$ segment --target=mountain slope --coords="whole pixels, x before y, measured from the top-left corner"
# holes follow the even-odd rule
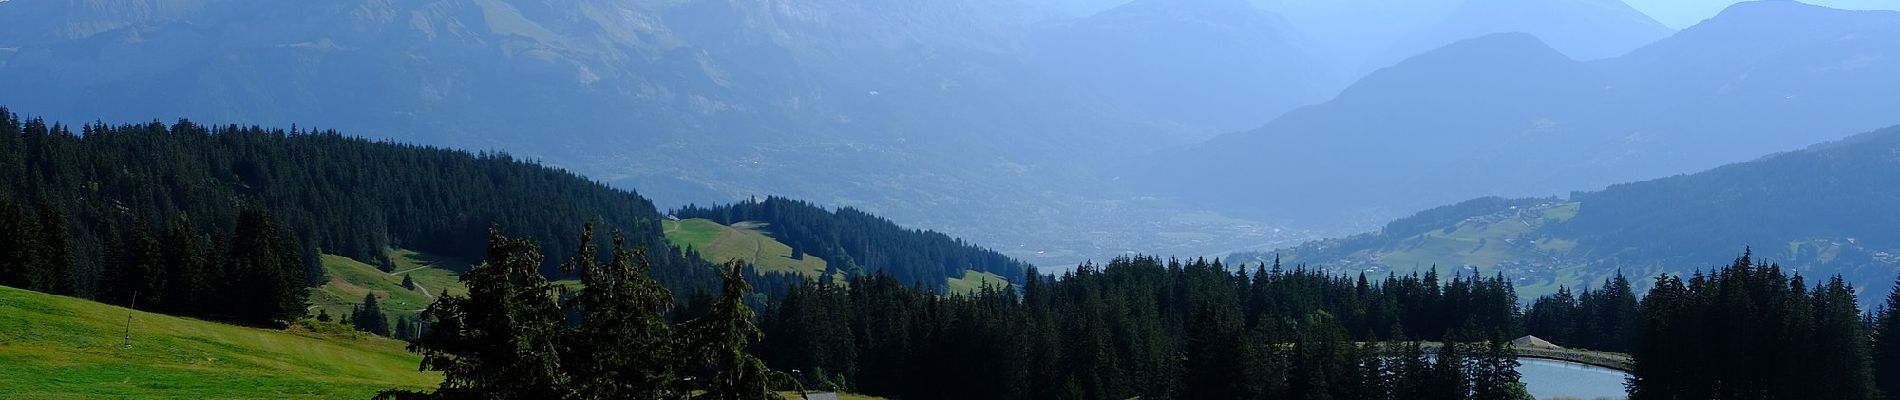
[[[1539,196],[1704,169],[1899,123],[1900,98],[1884,95],[1900,89],[1900,25],[1892,12],[1834,10],[1788,2],[1738,4],[1733,11],[1624,57],[1588,63],[1571,61],[1521,35],[1490,36],[1450,46],[1368,76],[1331,102],[1297,110],[1257,130],[1226,135],[1171,157],[1139,176],[1172,194],[1248,215],[1316,222],[1347,220],[1365,227],[1417,209],[1479,196]],[[1317,186],[1328,190],[1287,192]]]
[[[1288,110],[1324,99],[1340,85],[1303,36],[1277,15],[1262,10],[1244,0],[1139,0],[1078,20],[1047,27],[1029,36],[1027,56],[1055,76],[1076,80],[1078,84],[1098,90],[1166,123],[1195,127],[1197,131],[1214,134],[1255,127]]]
[[[69,123],[191,118],[273,126],[315,124],[381,138],[473,149],[498,149],[574,170],[621,187],[640,187],[662,204],[725,202],[763,194],[785,195],[871,209],[903,221],[1014,242],[1039,241],[1038,229],[1076,226],[1075,221],[1038,215],[1030,206],[987,207],[1013,200],[1100,202],[1093,167],[1160,145],[1184,145],[1183,128],[1141,121],[1123,106],[1054,80],[1019,59],[1014,41],[1031,21],[1021,0],[908,2],[704,0],[688,1],[545,0],[405,1],[357,0],[276,4],[229,0],[76,2],[32,0],[0,2],[0,87],[0,102]],[[1028,221],[1019,229],[980,229],[987,217]]]
[[[1341,270],[1411,270],[1431,265],[1449,268],[1475,268],[1487,274],[1501,270],[1535,293],[1593,282],[1619,269],[1637,276],[1658,272],[1688,273],[1752,246],[1757,259],[1775,262],[1813,278],[1840,273],[1864,291],[1861,300],[1881,299],[1900,270],[1900,237],[1890,227],[1900,223],[1900,213],[1891,208],[1900,198],[1900,126],[1703,172],[1641,182],[1616,185],[1600,191],[1575,193],[1567,199],[1480,199],[1428,211],[1390,223],[1378,233],[1314,242],[1286,251],[1290,259]],[[1266,256],[1251,254],[1236,256],[1246,261]]]
[[[337,336],[297,330],[283,331],[240,327],[137,311],[71,298],[0,287],[0,324],[9,328],[0,330],[0,387],[6,387],[7,397],[40,398],[148,398],[185,399],[261,397],[299,399],[368,398],[379,391],[396,388],[429,389],[441,382],[440,374],[416,371],[421,357],[406,351],[402,342],[374,337]],[[129,320],[131,348],[121,347]]]
[[[1362,220],[1397,211],[1380,206],[1413,203],[1391,199],[1437,198],[1432,192],[1484,192],[1511,188],[1502,179],[1471,179],[1451,173],[1527,161],[1511,149],[1557,148],[1577,139],[1578,125],[1600,120],[1595,100],[1604,85],[1596,73],[1525,34],[1500,34],[1460,42],[1369,76],[1327,103],[1296,110],[1255,131],[1225,135],[1175,157],[1165,157],[1149,179],[1162,187],[1224,208],[1272,218],[1306,215],[1305,224],[1347,218]],[[1319,192],[1295,196],[1278,195],[1266,200],[1251,195],[1320,187]],[[1528,181],[1541,171],[1496,171],[1524,175]],[[1340,185],[1342,178],[1356,184]]]

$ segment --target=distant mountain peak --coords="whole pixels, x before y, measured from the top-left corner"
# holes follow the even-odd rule
[[[1618,0],[1470,0],[1456,8],[1440,22],[1414,33],[1389,51],[1383,63],[1388,64],[1451,42],[1499,32],[1524,32],[1537,36],[1550,46],[1576,59],[1589,60],[1615,57],[1670,35],[1673,30]]]
[[[1421,65],[1433,65],[1448,64],[1467,65],[1476,60],[1487,60],[1479,65],[1519,65],[1527,63],[1544,65],[1559,64],[1570,64],[1576,62],[1571,57],[1554,48],[1537,36],[1522,32],[1505,32],[1491,34],[1457,41],[1443,47],[1425,52],[1401,62],[1388,69],[1402,69],[1415,68]]]

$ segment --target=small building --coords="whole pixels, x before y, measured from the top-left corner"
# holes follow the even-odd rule
[[[1512,345],[1518,348],[1544,348],[1561,349],[1562,347],[1555,344],[1534,336],[1527,335],[1513,340]]]

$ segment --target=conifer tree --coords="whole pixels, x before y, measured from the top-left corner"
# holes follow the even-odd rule
[[[227,284],[232,285],[230,292],[238,296],[237,301],[230,301],[233,318],[241,322],[264,325],[279,324],[306,314],[308,290],[304,290],[304,266],[298,247],[264,210],[246,206],[240,213],[235,233],[232,238],[226,268]]]
[[[73,273],[75,264],[66,215],[59,207],[50,203],[42,203],[38,214],[37,247],[32,253],[34,257],[28,268],[24,288],[51,294],[74,294],[76,283]]]
[[[108,249],[108,294],[104,295],[105,300],[120,304],[130,304],[135,294],[148,310],[152,305],[165,303],[160,288],[166,287],[164,258],[159,241],[153,234],[150,227],[141,220],[133,230],[127,232]]]
[[[1872,352],[1872,368],[1875,382],[1879,390],[1887,400],[1900,400],[1900,279],[1897,279],[1894,287],[1877,313],[1874,320],[1875,340]]]
[[[487,261],[470,269],[461,279],[469,289],[467,296],[444,295],[424,311],[424,317],[435,320],[430,330],[408,348],[423,355],[422,369],[444,372],[444,380],[435,392],[428,394],[399,391],[384,392],[378,398],[494,399],[518,400],[567,398],[571,394],[566,387],[568,378],[562,370],[558,355],[561,312],[553,297],[554,289],[539,273],[542,256],[538,247],[531,240],[505,237],[497,230],[491,229]]]
[[[209,251],[203,243],[203,239],[189,221],[181,217],[168,230],[163,240],[162,252],[164,272],[163,309],[170,313],[189,314],[208,308],[209,295],[218,281],[210,257]]]
[[[566,270],[581,273],[583,288],[573,301],[580,315],[579,325],[564,341],[578,399],[664,398],[675,397],[683,391],[678,388],[677,368],[683,363],[675,347],[672,329],[665,319],[665,313],[672,304],[672,294],[648,275],[650,267],[643,252],[629,249],[625,235],[615,234],[611,260],[607,265],[596,264],[597,251],[593,241],[593,223],[583,227],[580,252],[567,263]]]
[[[382,336],[390,336],[390,330],[386,315],[380,306],[375,294],[373,292],[366,295],[361,306],[352,316],[352,320],[356,329],[362,331]]]
[[[736,260],[730,260],[722,267],[723,281],[722,293],[717,302],[712,305],[710,314],[688,322],[688,330],[692,336],[692,355],[712,371],[703,392],[694,399],[723,400],[780,400],[772,389],[773,380],[788,379],[768,369],[762,361],[746,352],[746,348],[762,335],[752,321],[753,312],[744,299],[752,291],[744,276],[744,264]]]
[[[410,274],[404,274],[401,286],[409,290],[417,290],[416,284]]]
[[[414,338],[413,333],[413,327],[408,317],[398,317],[390,337],[399,340],[411,340]]]
[[[37,257],[34,251],[40,248],[37,221],[23,208],[13,202],[3,194],[0,194],[0,285],[29,289],[29,276],[36,267]]]

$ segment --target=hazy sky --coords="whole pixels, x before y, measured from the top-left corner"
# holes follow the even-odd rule
[[[1740,2],[1739,0],[1624,0],[1631,6],[1648,14],[1653,18],[1666,25],[1678,29],[1685,28],[1713,16],[1728,6]],[[1900,0],[1801,0],[1807,3],[1845,9],[1877,9],[1900,10]]]

